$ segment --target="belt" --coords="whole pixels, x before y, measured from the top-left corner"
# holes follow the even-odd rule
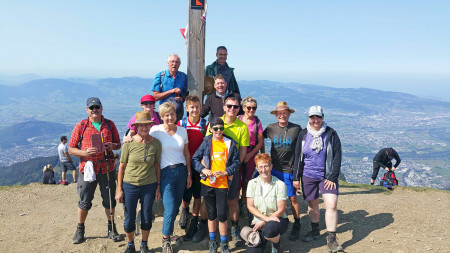
[[[170,165],[163,168],[164,169],[174,169],[181,166],[185,166],[184,165],[183,163],[177,163],[179,164]]]

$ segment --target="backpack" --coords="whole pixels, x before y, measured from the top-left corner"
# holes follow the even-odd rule
[[[392,190],[393,186],[394,186],[398,185],[398,181],[396,177],[394,172],[390,171],[389,171],[385,173],[383,177],[380,178],[380,186],[383,186],[387,188],[388,189]]]
[[[205,136],[206,136],[207,127],[206,120],[200,117],[200,123],[201,131],[204,137]],[[186,128],[187,126],[187,117],[183,117],[183,119],[181,121],[181,127]]]
[[[88,119],[84,120],[83,119],[80,123],[80,126],[81,130],[79,131],[80,135],[79,133],[80,138],[77,146],[81,151],[81,143],[83,139],[83,135],[85,130],[87,126],[86,122]],[[111,121],[105,118],[104,119],[104,120],[107,126],[111,133],[112,128]]]

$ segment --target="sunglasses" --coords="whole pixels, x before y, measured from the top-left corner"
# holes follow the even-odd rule
[[[228,104],[226,105],[228,109],[232,109],[231,108],[235,109],[239,109],[240,106],[238,105],[232,105]]]
[[[256,111],[257,107],[246,107],[248,111],[252,111],[250,110]]]
[[[153,105],[156,103],[152,101],[146,101],[141,103],[143,104],[141,105]]]
[[[224,131],[224,127],[213,127],[211,128],[215,131]]]
[[[99,109],[102,107],[98,105],[93,105],[89,107],[90,110]]]

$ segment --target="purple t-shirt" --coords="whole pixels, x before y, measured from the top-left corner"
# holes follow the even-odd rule
[[[310,147],[311,144],[314,138],[310,133],[307,133],[303,149],[304,159],[304,164],[303,176],[304,176],[316,179],[324,179],[325,171],[325,167],[326,145],[326,135],[325,131],[322,135],[323,149],[318,153]]]
[[[135,123],[135,115],[133,115],[127,126],[130,130],[135,130],[133,131],[137,132],[137,130],[136,126],[132,126],[133,123]],[[160,122],[156,113],[156,111],[153,111],[152,121],[156,122],[156,125],[158,125],[162,123],[163,122]]]

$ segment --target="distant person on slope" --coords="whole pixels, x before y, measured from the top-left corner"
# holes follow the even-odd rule
[[[67,185],[68,183],[66,180],[66,174],[67,170],[72,170],[73,172],[73,182],[76,183],[77,181],[77,171],[74,165],[74,163],[71,157],[68,152],[68,148],[66,144],[67,142],[67,137],[65,136],[61,136],[61,139],[60,137],[61,142],[58,147],[58,151],[59,159],[62,169],[62,181],[60,181],[60,185],[61,184]]]
[[[160,186],[161,172],[160,164],[161,160],[161,152],[162,148],[159,140],[149,135],[149,131],[155,123],[152,119],[151,114],[147,111],[140,111],[135,114],[133,126],[138,130],[137,134],[132,137],[132,141],[123,144],[119,169],[116,199],[119,203],[124,203],[125,208],[124,215],[124,228],[128,242],[125,253],[135,253],[134,237],[136,226],[136,208],[139,200],[141,207],[141,221],[142,239],[139,252],[144,253],[150,252],[148,248],[148,238],[152,224],[152,209],[154,200],[158,200],[161,196]]]
[[[397,152],[391,147],[392,148],[384,148],[379,151],[375,156],[373,159],[373,173],[371,179],[371,185],[373,185],[378,175],[380,167],[384,168],[387,171],[392,171],[394,172],[401,162],[401,160]],[[395,165],[393,167],[391,160],[393,159],[397,160],[396,161]]]
[[[240,92],[236,79],[234,75],[234,68],[229,67],[226,61],[227,61],[227,54],[228,56],[227,50],[225,46],[220,46],[217,48],[216,55],[217,59],[212,64],[207,66],[205,69],[205,75],[208,76],[214,77],[218,74],[220,74],[224,77],[225,81],[228,85],[228,87],[226,87],[227,91],[232,92],[239,94],[240,94]]]
[[[44,166],[43,170],[43,174],[42,183],[45,184],[56,184],[55,177],[52,165],[51,164],[47,164],[49,165]]]
[[[112,155],[112,150],[118,150],[121,146],[119,134],[114,122],[105,118],[102,114],[103,108],[100,100],[96,97],[89,97],[86,103],[86,110],[88,118],[77,123],[72,131],[71,140],[69,144],[69,154],[80,157],[79,174],[77,185],[77,190],[79,195],[78,208],[78,226],[73,241],[74,245],[85,241],[85,221],[89,211],[92,206],[92,202],[97,185],[99,184],[102,198],[102,202],[108,221],[108,238],[112,239],[116,242],[119,235],[111,218],[114,214],[114,209],[116,205],[114,194],[116,189],[114,165],[114,160]],[[95,147],[93,147],[92,138],[94,135],[103,141],[105,152],[101,152]],[[86,167],[89,172],[92,167],[95,174],[95,180],[91,181],[84,181]],[[105,153],[108,153],[109,158],[105,157]],[[110,202],[112,207],[110,212]]]
[[[293,218],[294,216],[294,223],[288,239],[293,241],[299,238],[300,231],[301,227],[300,222],[300,204],[297,197],[296,190],[293,184],[293,176],[292,171],[294,163],[295,146],[297,142],[298,134],[302,130],[300,125],[293,123],[289,121],[290,115],[296,111],[290,108],[287,102],[278,102],[276,108],[270,113],[276,115],[277,122],[267,126],[263,133],[264,138],[269,138],[271,141],[271,149],[270,151],[273,164],[273,169],[270,173],[285,183],[287,187],[287,195],[291,203]]]
[[[153,81],[153,85],[152,89],[154,98],[159,101],[160,105],[167,101],[171,101],[176,107],[176,111],[177,121],[181,120],[184,114],[183,103],[188,94],[187,84],[188,78],[186,74],[178,70],[180,66],[181,62],[180,57],[174,53],[169,55],[167,62],[168,70],[162,71],[157,73]]]
[[[338,219],[337,205],[339,190],[338,180],[340,172],[342,155],[340,139],[335,130],[331,128],[323,121],[324,117],[322,106],[312,106],[309,110],[309,122],[306,129],[303,129],[298,136],[295,153],[294,170],[294,186],[300,190],[300,180],[304,198],[308,203],[308,212],[311,223],[311,230],[302,240],[308,242],[320,238],[319,223],[320,214],[319,205],[319,188],[322,195],[326,211],[325,214],[325,221],[328,234],[326,239],[329,252],[343,252],[343,248],[338,244],[336,236],[336,231]]]

